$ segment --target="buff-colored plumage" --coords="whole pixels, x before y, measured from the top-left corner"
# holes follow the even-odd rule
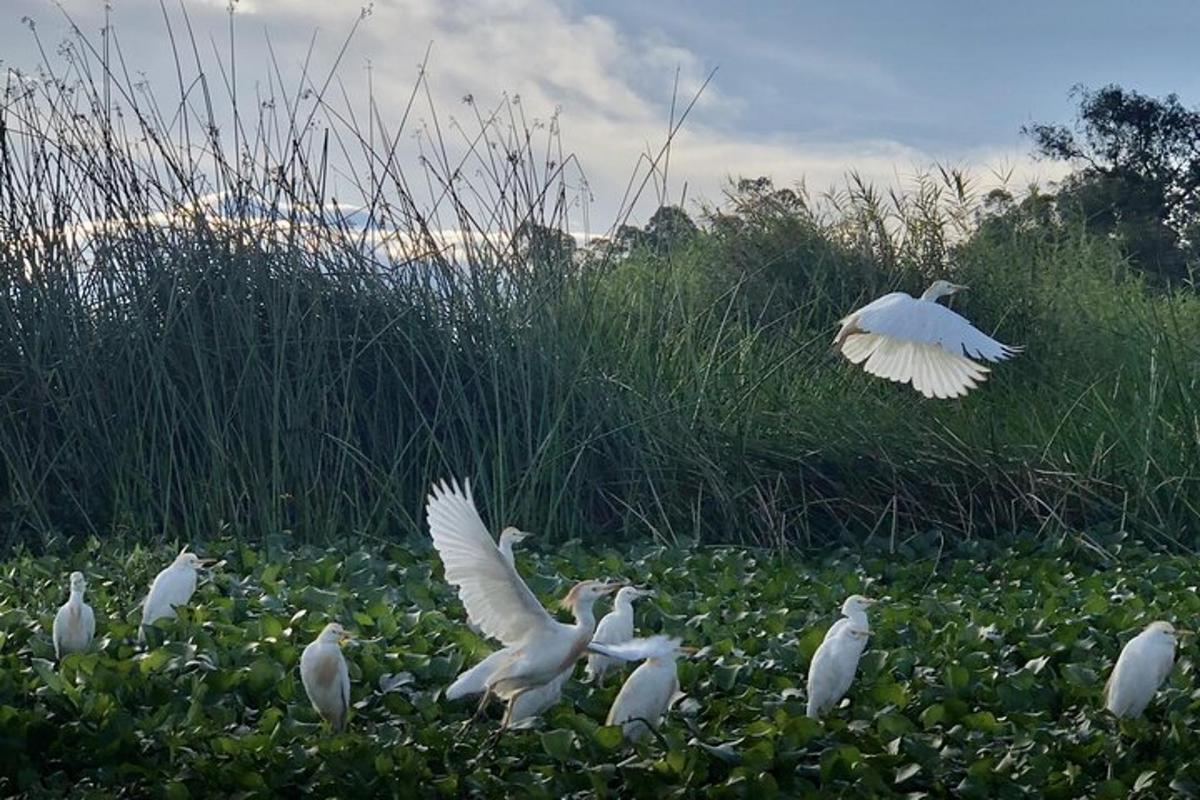
[[[345,729],[350,703],[350,682],[348,665],[341,651],[341,643],[350,638],[338,623],[329,623],[321,632],[315,640],[305,647],[300,659],[300,669],[303,686],[313,707],[336,733]]]

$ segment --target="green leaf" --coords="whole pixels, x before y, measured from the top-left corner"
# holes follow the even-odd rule
[[[575,740],[575,733],[569,730],[555,729],[541,734],[541,743],[544,751],[553,758],[559,761],[567,761],[571,756]]]
[[[615,749],[621,745],[623,738],[622,726],[613,725],[611,726],[602,726],[596,729],[593,733],[594,740],[603,748],[609,750]]]
[[[911,763],[902,767],[895,772],[894,783],[898,785],[908,780],[918,774],[922,769],[921,765],[915,763]]]

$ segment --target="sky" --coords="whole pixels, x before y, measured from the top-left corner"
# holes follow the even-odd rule
[[[965,167],[985,186],[1007,173],[1014,188],[1061,177],[1064,166],[1034,160],[1022,124],[1072,121],[1071,86],[1116,83],[1156,96],[1175,91],[1187,106],[1200,105],[1200,4],[1183,0],[1138,4],[1110,1],[1001,3],[913,2],[752,2],[738,8],[717,0],[678,2],[634,0],[374,0],[342,57],[338,71],[351,105],[365,108],[368,84],[383,114],[398,122],[428,48],[427,77],[435,105],[449,117],[465,114],[462,98],[470,94],[482,107],[494,107],[506,95],[519,95],[525,114],[544,121],[556,113],[565,146],[582,162],[591,198],[587,226],[596,230],[615,216],[640,154],[659,151],[668,129],[674,85],[684,102],[717,70],[672,145],[667,197],[696,205],[718,202],[731,178],[769,176],[780,186],[803,182],[816,192],[837,185],[851,169],[878,185],[904,184],[935,163]],[[365,3],[336,0],[237,0],[233,14],[240,100],[244,103],[269,76],[268,40],[284,72],[297,77],[312,43],[312,72],[321,74],[334,64]],[[108,0],[127,66],[169,95],[174,67],[159,0]],[[50,58],[69,27],[52,0],[6,0],[0,4],[0,69],[31,69],[40,59],[26,19],[32,20]],[[228,0],[182,0],[206,57],[229,48]],[[58,0],[85,35],[97,36],[105,20],[102,0]],[[658,202],[650,195],[638,205],[633,218],[644,220]],[[166,0],[169,16],[179,20],[179,0]]]

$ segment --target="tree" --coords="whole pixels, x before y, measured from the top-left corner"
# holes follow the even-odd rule
[[[1075,127],[1042,124],[1027,126],[1022,131],[1033,138],[1037,154],[1079,166],[1063,183],[1056,203],[1064,217],[1078,212],[1092,229],[1120,236],[1132,261],[1147,272],[1170,282],[1189,278],[1188,263],[1200,243],[1192,240],[1200,215],[1200,111],[1184,107],[1174,93],[1157,99],[1112,84],[1096,91],[1077,86],[1071,92],[1080,101]]]

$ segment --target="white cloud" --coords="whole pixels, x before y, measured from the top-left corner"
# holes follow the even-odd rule
[[[439,125],[446,134],[455,118],[468,129],[473,112],[461,102],[469,93],[482,109],[498,107],[505,95],[518,96],[528,122],[549,120],[559,110],[564,143],[581,159],[595,203],[590,213],[592,231],[604,230],[613,218],[641,153],[656,153],[665,139],[672,88],[678,68],[682,104],[701,86],[709,70],[701,55],[652,33],[622,30],[613,19],[553,0],[477,0],[468,3],[433,0],[373,0],[340,65],[334,98],[344,91],[361,124],[368,112],[367,65],[376,103],[388,131],[398,127],[428,44],[432,44],[428,75],[433,111],[421,97],[408,126]],[[1034,177],[1056,178],[1062,170],[985,143],[951,152],[930,153],[887,139],[833,142],[802,140],[783,131],[747,131],[734,125],[752,113],[740,98],[723,95],[719,80],[707,89],[673,146],[670,160],[671,198],[677,198],[686,183],[689,197],[717,200],[730,177],[767,175],[783,186],[802,180],[815,191],[839,183],[852,168],[869,181],[885,185],[903,184],[905,175],[943,161],[965,166],[986,182],[991,168],[1010,165],[1019,186]],[[309,70],[311,84],[321,86],[359,12],[355,5],[325,0],[239,0],[235,5],[238,96],[243,108],[270,83],[273,65],[265,43],[269,38],[289,92],[294,90],[315,29],[318,33]],[[130,69],[146,72],[164,101],[175,95],[173,61],[165,38],[158,0],[116,0],[112,16]],[[190,0],[186,6],[204,57],[228,52],[226,0]],[[85,31],[96,32],[103,23],[94,0],[65,0],[64,5]],[[47,0],[16,0],[17,9],[43,20],[39,33],[60,24]],[[400,153],[411,170],[418,146],[406,136]],[[0,33],[0,47],[28,33],[15,25]],[[222,83],[213,61],[205,66],[219,101]],[[869,74],[857,77],[895,92],[886,75]],[[645,219],[655,206],[651,195],[638,208],[635,218]],[[778,57],[803,60],[803,54],[782,54]],[[815,74],[831,66],[810,65]],[[852,63],[838,69],[861,69]]]

